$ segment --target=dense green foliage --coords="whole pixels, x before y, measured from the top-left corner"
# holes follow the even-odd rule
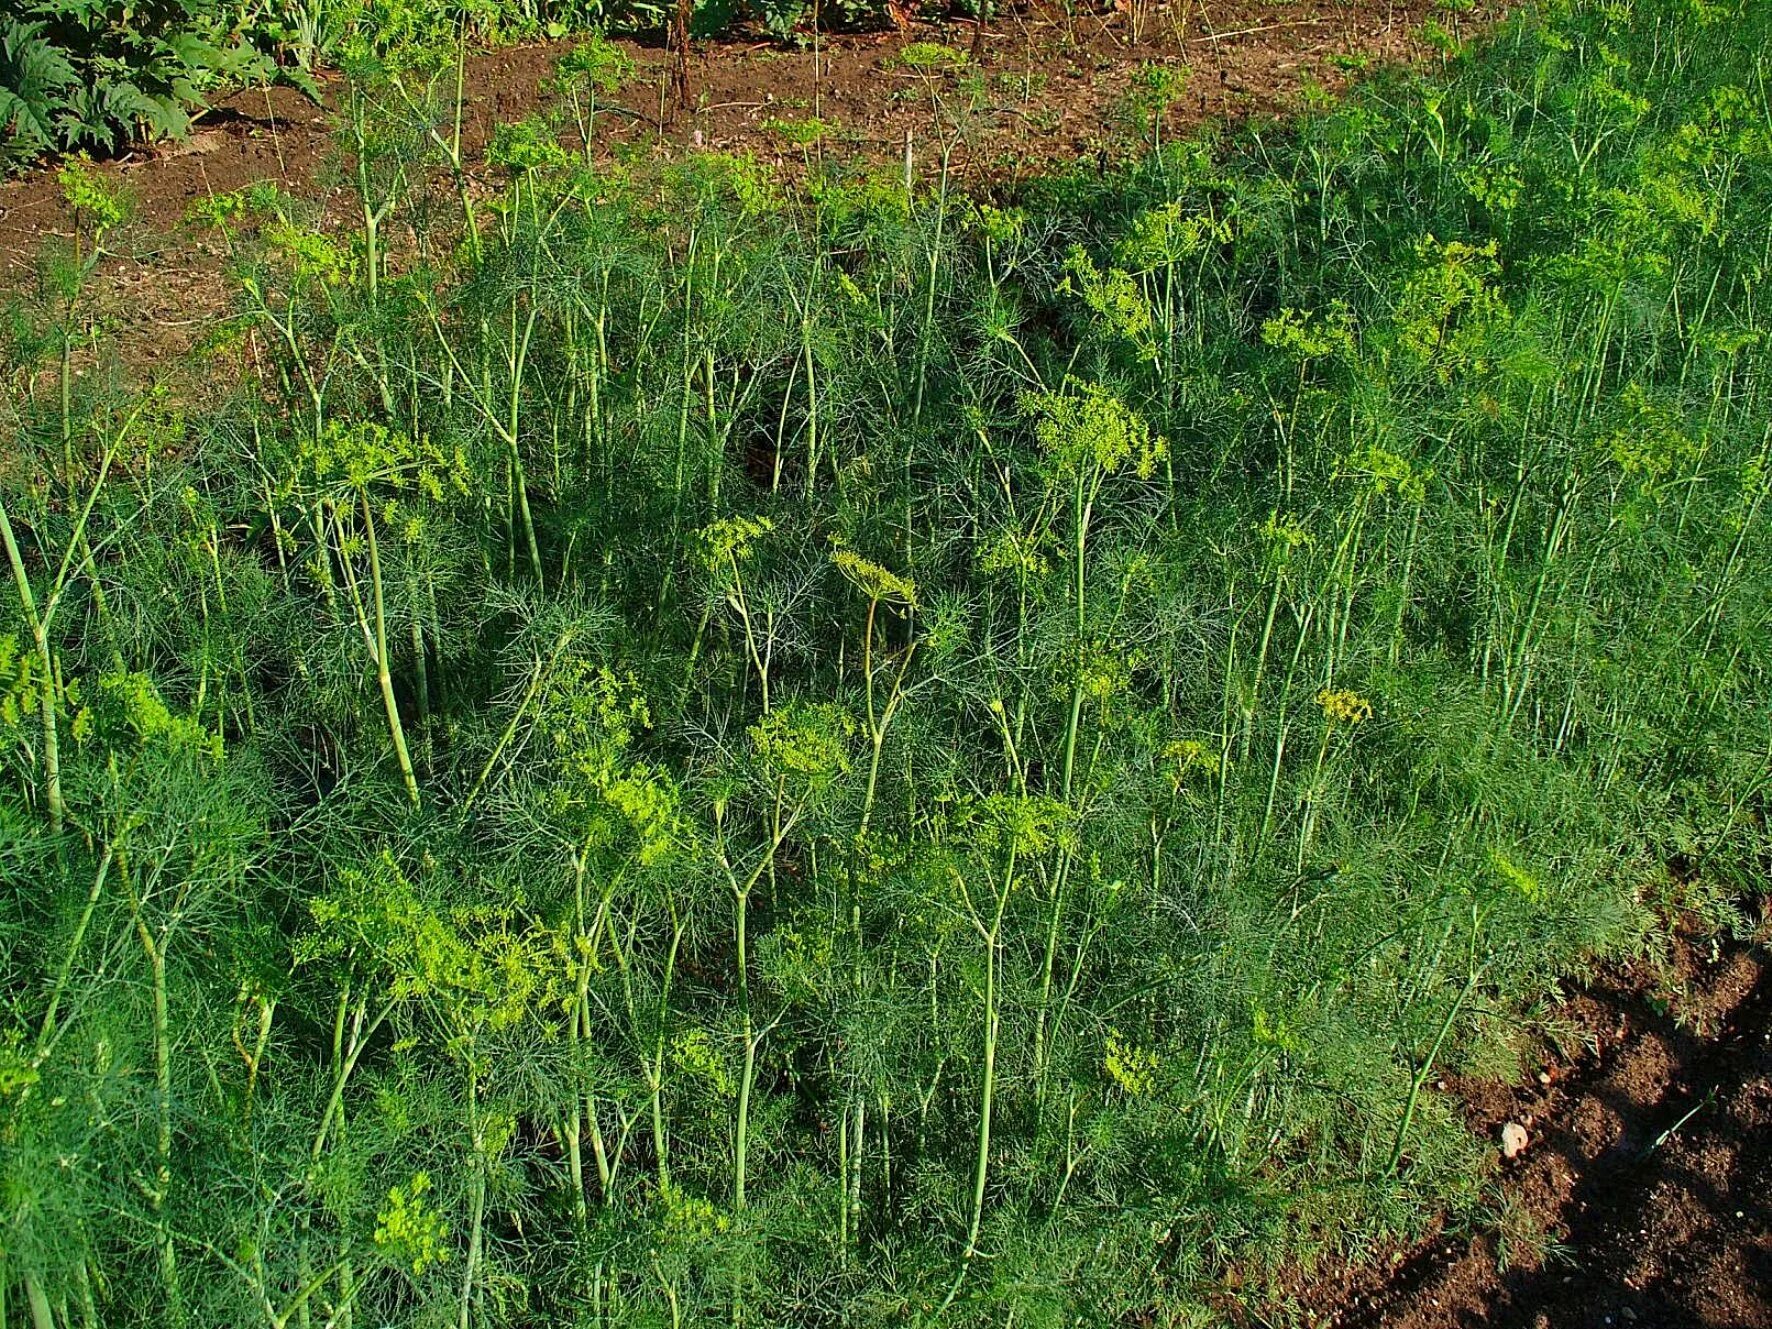
[[[183,136],[191,119],[216,95],[248,85],[287,81],[318,97],[312,75],[319,62],[391,54],[420,62],[471,41],[497,43],[543,35],[560,36],[628,11],[606,10],[597,0],[174,0],[22,0],[15,10],[0,19],[0,166],[28,162],[48,152],[116,152],[135,142]]]
[[[676,11],[666,0],[301,0],[19,0],[0,20],[0,171],[54,152],[116,153],[134,142],[184,136],[191,120],[214,96],[259,83],[289,82],[318,98],[313,74],[321,62],[353,64],[384,57],[419,65],[458,56],[470,45],[495,45],[603,27],[660,32]],[[699,36],[726,32],[738,21],[754,20],[783,40],[815,19],[809,0],[700,0],[692,6],[692,32]],[[824,27],[870,23],[884,14],[880,0],[831,0],[815,14]]]
[[[214,88],[267,79],[274,72],[272,62],[241,30],[249,15],[236,0],[150,0],[146,4],[99,0],[24,0],[0,20],[0,165],[54,150],[85,149],[111,153],[138,135],[155,138],[184,133],[189,114]]]
[[[1768,246],[1772,246],[1772,25],[1765,5],[1582,0],[1512,24],[1432,75],[1393,77],[1288,132],[1165,147],[1122,173],[1058,179],[1005,207],[894,179],[826,177],[790,198],[753,164],[702,154],[665,168],[586,164],[535,123],[509,128],[492,149],[507,184],[490,203],[465,186],[448,112],[408,82],[358,85],[340,130],[362,224],[337,234],[270,189],[207,206],[239,265],[242,306],[203,351],[238,393],[200,410],[89,365],[81,283],[116,218],[102,188],[71,171],[82,244],[8,322],[0,619],[0,1290],[33,1329],[78,1325],[1194,1324],[1277,1263],[1480,1207],[1486,1151],[1436,1084],[1445,1070],[1512,1072],[1524,1030],[1555,1027],[1555,981],[1596,956],[1653,948],[1673,910],[1725,927],[1768,850]],[[570,106],[594,115],[592,60],[569,72]]]

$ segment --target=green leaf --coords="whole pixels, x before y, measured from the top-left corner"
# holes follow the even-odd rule
[[[55,117],[65,90],[78,84],[78,75],[64,53],[43,36],[44,24],[7,19],[0,23],[0,133],[6,138],[2,152],[28,156],[56,147]]]

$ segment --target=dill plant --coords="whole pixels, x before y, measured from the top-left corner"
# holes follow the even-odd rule
[[[10,581],[0,614],[0,861],[6,1026],[0,1033],[0,1289],[35,1329],[99,1323],[508,1325],[1200,1322],[1199,1287],[1234,1269],[1254,1302],[1280,1262],[1422,1231],[1430,1213],[1476,1210],[1485,1172],[1441,1072],[1507,1068],[1542,1004],[1595,957],[1655,950],[1682,914],[1736,927],[1765,851],[1768,426],[1763,265],[1772,171],[1760,9],[1638,1],[1525,14],[1429,74],[1396,73],[1288,131],[1163,143],[1120,171],[1060,176],[975,204],[953,184],[823,169],[795,196],[742,158],[599,162],[568,145],[618,73],[594,50],[568,64],[569,108],[494,136],[491,192],[469,191],[448,67],[364,69],[341,135],[348,228],[264,187],[204,204],[237,266],[239,311],[205,352],[244,387],[207,407],[66,367],[94,335],[68,287],[9,316],[0,505]],[[911,62],[944,142],[965,136],[941,51]]]

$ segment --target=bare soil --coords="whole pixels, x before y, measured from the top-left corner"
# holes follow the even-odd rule
[[[1286,113],[1313,87],[1335,91],[1365,69],[1424,56],[1424,22],[1471,27],[1501,9],[1497,0],[1456,16],[1429,0],[1116,0],[1101,10],[1054,0],[1019,0],[989,24],[916,22],[899,31],[829,36],[802,50],[742,39],[698,43],[691,54],[689,101],[678,107],[668,95],[670,61],[658,45],[623,41],[638,74],[617,99],[624,110],[601,118],[603,145],[666,156],[699,150],[749,152],[792,173],[805,159],[769,122],[817,117],[831,127],[815,152],[902,168],[908,142],[915,171],[931,173],[948,145],[952,171],[972,183],[1008,184],[1032,172],[1125,154],[1137,143],[1127,112],[1127,94],[1137,70],[1147,64],[1187,68],[1186,91],[1170,110],[1163,132],[1178,135],[1207,122]],[[188,141],[137,151],[100,168],[125,185],[136,206],[136,223],[112,243],[118,254],[101,268],[91,293],[126,361],[144,367],[167,364],[226,308],[231,295],[217,251],[206,237],[178,226],[196,200],[265,179],[344,212],[328,110],[288,88],[241,91],[205,115]],[[493,126],[531,115],[554,101],[544,87],[567,43],[543,43],[473,55],[465,74],[468,159],[477,160]],[[46,241],[68,234],[69,220],[52,170],[0,183],[0,288],[26,281]],[[948,106],[967,105],[962,136],[945,146],[935,133],[925,85],[894,59],[908,44],[939,41],[970,55],[971,88],[946,87]],[[331,102],[337,78],[322,78]]]
[[[1524,1125],[1532,1139],[1525,1152],[1501,1165],[1499,1221],[1476,1234],[1448,1234],[1360,1269],[1331,1271],[1298,1297],[1290,1318],[1321,1329],[1768,1329],[1772,1324],[1772,963],[1763,947],[1682,947],[1658,980],[1647,967],[1614,973],[1572,994],[1563,1014],[1583,1035],[1568,1056],[1548,1050],[1540,1071],[1522,1086],[1453,1082],[1446,1089],[1462,1099],[1471,1127],[1498,1144],[1506,1122]]]

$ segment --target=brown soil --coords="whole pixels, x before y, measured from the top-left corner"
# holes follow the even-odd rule
[[[1141,64],[1187,66],[1189,79],[1163,130],[1172,136],[1207,121],[1286,112],[1314,85],[1334,90],[1363,68],[1421,55],[1420,29],[1430,17],[1455,27],[1501,7],[1498,0],[1456,18],[1430,0],[1119,0],[1102,12],[1053,0],[1024,0],[982,30],[969,23],[916,23],[907,31],[828,37],[815,49],[787,50],[768,42],[699,43],[690,60],[690,99],[681,109],[664,99],[670,65],[659,47],[623,42],[639,72],[619,99],[626,112],[602,117],[609,143],[664,155],[704,149],[751,152],[792,172],[804,159],[768,123],[816,116],[832,127],[817,151],[846,160],[902,165],[908,141],[916,170],[930,173],[941,155],[924,84],[892,58],[912,41],[939,41],[968,53],[976,75],[969,93],[949,83],[944,94],[951,109],[971,101],[950,164],[963,179],[1004,182],[1047,167],[1124,152],[1133,140],[1125,109],[1131,80]],[[200,234],[173,232],[196,199],[272,179],[296,194],[326,200],[347,223],[326,111],[288,88],[243,91],[209,112],[188,141],[139,151],[101,168],[125,184],[137,207],[137,223],[112,243],[118,255],[102,267],[91,293],[126,361],[146,367],[189,345],[230,299],[216,250]],[[507,48],[471,57],[465,80],[467,158],[476,161],[493,125],[525,117],[552,103],[543,87],[565,43]],[[67,234],[69,222],[53,172],[39,171],[0,185],[0,287],[26,281],[45,240]]]
[[[1573,1057],[1547,1055],[1539,1074],[1523,1086],[1452,1082],[1473,1128],[1497,1143],[1509,1121],[1526,1126],[1532,1140],[1524,1153],[1501,1165],[1499,1222],[1473,1236],[1442,1236],[1391,1260],[1322,1278],[1298,1299],[1297,1321],[1324,1329],[1764,1329],[1772,1325],[1772,962],[1763,949],[1734,948],[1719,955],[1683,947],[1669,979],[1653,983],[1645,970],[1614,975],[1573,995],[1561,1015],[1583,1033]]]

